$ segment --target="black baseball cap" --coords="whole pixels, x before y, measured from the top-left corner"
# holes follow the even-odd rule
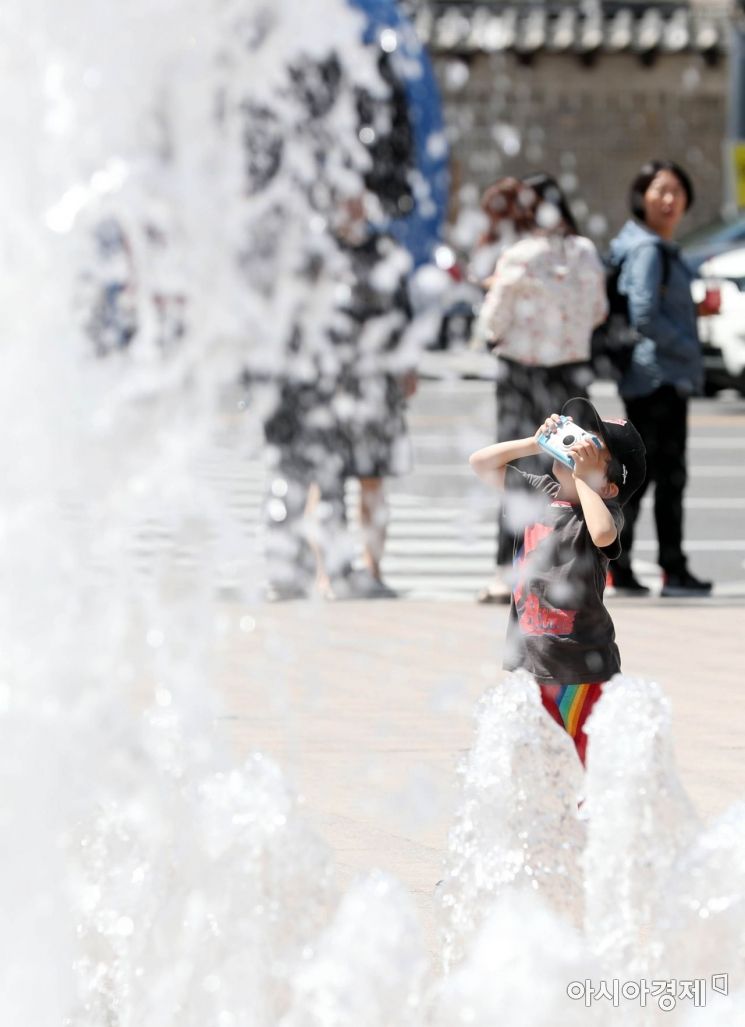
[[[646,473],[646,450],[641,436],[630,421],[619,419],[602,419],[593,405],[589,400],[580,397],[568,400],[562,409],[562,415],[570,417],[583,429],[599,436],[605,444],[611,456],[611,460],[608,467],[608,480],[618,486],[618,501],[623,506],[643,484]]]

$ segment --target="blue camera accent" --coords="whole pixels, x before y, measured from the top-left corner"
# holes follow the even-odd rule
[[[598,448],[602,448],[602,442],[594,435],[586,431],[565,416],[561,416],[557,432],[544,434],[537,440],[540,447],[556,459],[572,470],[574,469],[574,461],[569,452],[572,446],[586,438],[591,439]]]

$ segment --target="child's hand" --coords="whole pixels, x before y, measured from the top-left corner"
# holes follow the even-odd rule
[[[561,419],[560,414],[552,413],[546,420],[537,430],[534,437],[537,442],[542,436],[555,433],[558,429]]]
[[[575,444],[570,451],[574,463],[573,478],[585,481],[595,491],[600,491],[605,481],[608,458],[608,452],[604,445],[600,444],[592,439],[588,438]]]

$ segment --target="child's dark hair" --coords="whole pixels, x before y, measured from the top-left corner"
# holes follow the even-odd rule
[[[686,211],[690,209],[695,200],[695,194],[692,182],[686,171],[674,161],[666,160],[651,160],[644,164],[632,182],[629,195],[629,202],[632,215],[644,224],[645,216],[644,195],[658,173],[662,171],[668,171],[674,174],[680,182],[686,194]]]

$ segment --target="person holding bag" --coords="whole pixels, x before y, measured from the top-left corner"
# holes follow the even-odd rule
[[[643,166],[630,185],[631,217],[611,244],[611,259],[620,269],[617,288],[627,299],[629,323],[639,337],[618,385],[628,416],[644,440],[647,456],[646,479],[627,507],[621,539],[622,555],[612,570],[613,586],[618,594],[644,596],[650,591],[633,573],[631,559],[635,525],[643,496],[651,481],[655,483],[654,513],[659,547],[658,560],[663,572],[662,596],[703,596],[711,593],[711,582],[698,580],[689,570],[683,548],[683,499],[687,478],[687,423],[690,398],[703,392],[704,368],[697,328],[697,309],[691,294],[692,275],[673,240],[680,222],[694,202],[694,190],[688,174],[673,161],[651,160]]]

